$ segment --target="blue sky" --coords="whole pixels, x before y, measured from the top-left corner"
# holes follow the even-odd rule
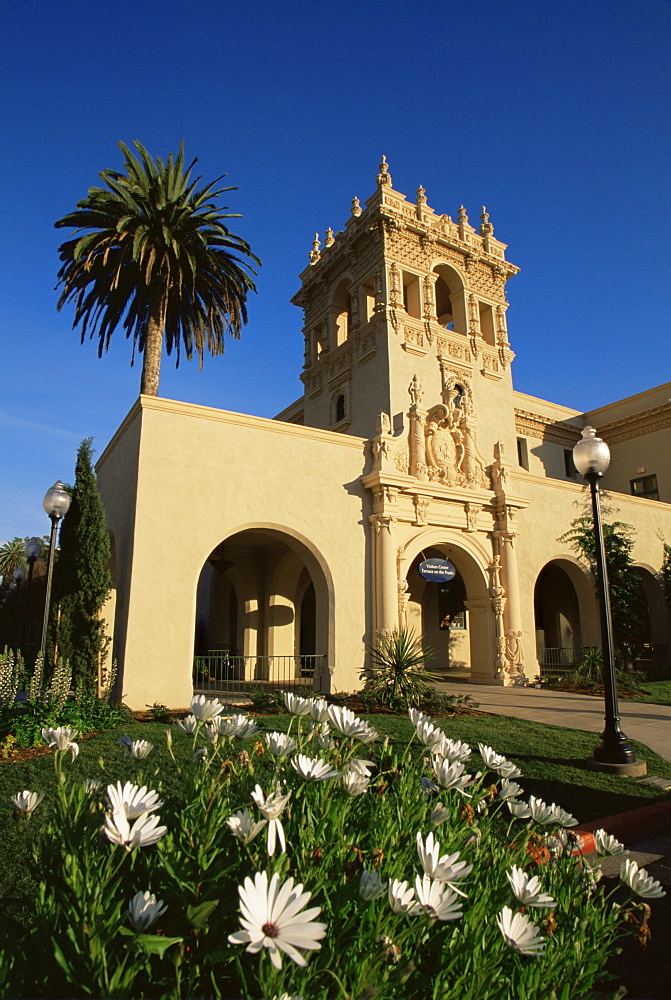
[[[99,361],[95,341],[80,346],[69,309],[56,313],[57,247],[66,234],[52,227],[97,182],[100,169],[122,166],[117,142],[138,139],[155,155],[164,156],[182,140],[207,181],[225,172],[226,182],[239,186],[226,203],[245,217],[231,224],[263,261],[241,342],[229,341],[225,355],[203,364],[163,360],[160,395],[270,417],[301,394],[301,312],[289,303],[316,232],[344,227],[353,195],[365,200],[373,191],[381,153],[387,154],[395,188],[412,197],[421,182],[432,208],[455,216],[462,201],[475,225],[483,203],[520,274],[509,283],[509,335],[517,357],[512,370],[516,389],[585,410],[671,379],[668,180],[671,173],[668,106],[671,5],[664,0],[544,1],[444,0],[440,2],[209,0],[30,1],[6,6],[3,15],[3,223],[0,235],[0,364],[5,388],[0,401],[0,459],[5,500],[0,511],[0,540],[48,531],[41,498],[55,479],[72,480],[77,444],[88,435],[100,453],[139,392],[140,365],[130,368],[131,347],[119,331],[108,354]]]

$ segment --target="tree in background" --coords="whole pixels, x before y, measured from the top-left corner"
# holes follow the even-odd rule
[[[20,567],[25,567],[27,563],[24,552],[24,541],[18,537],[6,542],[0,548],[0,574],[3,584],[11,582],[15,570]]]
[[[648,607],[642,578],[633,567],[632,549],[634,545],[632,525],[616,521],[609,524],[603,523],[604,539],[613,628],[613,637],[617,652],[626,664],[633,665],[648,641],[649,625]],[[588,560],[592,573],[596,579],[596,545],[593,520],[588,514],[573,520],[569,531],[560,537],[559,541],[568,542],[577,553],[582,555]]]
[[[100,612],[111,590],[112,582],[109,566],[111,550],[104,512],[92,463],[92,438],[83,441],[78,449],[72,503],[60,529],[60,553],[55,584],[58,607],[52,619],[53,633],[59,656],[70,663],[75,684],[90,693],[97,691],[99,671],[109,645]]]
[[[671,609],[671,544],[664,542],[663,547],[663,561],[661,571],[662,582],[665,598],[670,611]]]
[[[59,311],[69,300],[75,303],[74,327],[81,326],[81,338],[97,335],[99,357],[108,348],[111,335],[121,323],[133,344],[133,360],[136,349],[144,355],[140,393],[157,396],[163,343],[169,355],[174,348],[178,365],[182,346],[189,361],[194,351],[202,363],[205,346],[212,355],[223,355],[226,331],[236,338],[247,321],[246,297],[255,287],[250,275],[256,273],[250,263],[260,263],[245,241],[230,232],[223,220],[239,217],[214,204],[214,200],[235,187],[216,188],[220,178],[198,190],[200,178],[190,179],[195,160],[185,168],[183,142],[177,156],[154,160],[138,141],[134,143],[139,159],[121,142],[126,173],[108,169],[99,174],[106,188],[92,188],[74,211],[55,223],[55,227],[75,227],[76,233],[58,248],[62,265],[57,276],[63,288],[58,304]]]

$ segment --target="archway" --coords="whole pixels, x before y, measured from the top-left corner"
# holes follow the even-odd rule
[[[403,624],[421,636],[424,645],[432,654],[428,667],[443,679],[491,682],[495,680],[495,622],[484,568],[486,557],[484,552],[471,552],[465,545],[447,542],[438,530],[418,535],[408,546],[401,559],[401,579],[405,579]],[[448,559],[457,571],[455,577],[448,584],[426,580],[419,574],[419,565],[423,560],[436,557]]]
[[[664,596],[662,586],[654,570],[647,566],[639,564],[632,567],[642,580],[647,610],[647,631],[643,652],[636,665],[638,669],[643,669],[650,679],[661,679],[671,676],[671,625],[669,609]]]
[[[581,604],[575,584],[580,580],[578,574],[585,578],[584,571],[565,560],[552,560],[543,567],[537,578],[534,589],[534,612],[537,655],[542,675],[558,675],[572,671],[581,658],[584,641],[581,619]],[[589,591],[583,591],[583,597],[587,598]],[[592,587],[591,600],[595,600]],[[587,584],[587,580],[583,578],[582,583]]]
[[[229,536],[216,546],[205,561],[198,581],[196,614],[194,686],[196,690],[248,691],[254,687],[283,688],[302,686],[324,691],[328,689],[330,587],[317,559],[299,539],[278,529],[257,527],[242,530]]]

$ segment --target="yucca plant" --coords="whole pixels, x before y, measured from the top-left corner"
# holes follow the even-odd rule
[[[440,679],[426,668],[434,654],[431,649],[423,645],[422,640],[412,629],[402,629],[379,633],[375,645],[367,647],[372,661],[367,677],[367,690],[373,693],[383,704],[403,707],[405,709],[413,705],[417,705],[430,689],[430,683]]]

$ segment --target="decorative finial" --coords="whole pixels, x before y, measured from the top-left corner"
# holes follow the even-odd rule
[[[351,213],[353,217],[358,217],[362,214],[362,210],[360,202],[358,197],[353,197],[351,205]]]
[[[468,216],[465,208],[462,203],[459,208],[458,215],[458,220],[460,224],[468,224]]]
[[[328,227],[326,231],[324,244],[325,248],[329,247],[333,245],[335,241],[332,228]]]
[[[319,260],[321,256],[320,251],[320,241],[319,234],[315,232],[315,237],[313,242],[313,246],[312,250],[309,255],[310,263],[315,264]]]
[[[379,173],[377,177],[377,184],[381,186],[384,185],[389,185],[391,188],[392,181],[385,155],[383,155],[379,168]]]
[[[416,195],[416,203],[419,207],[419,205],[426,205],[427,201],[425,190],[421,183],[417,190]]]
[[[493,225],[489,221],[489,215],[486,210],[486,208],[483,204],[482,209],[481,220],[480,235],[484,236],[487,235],[493,235],[494,229]]]

